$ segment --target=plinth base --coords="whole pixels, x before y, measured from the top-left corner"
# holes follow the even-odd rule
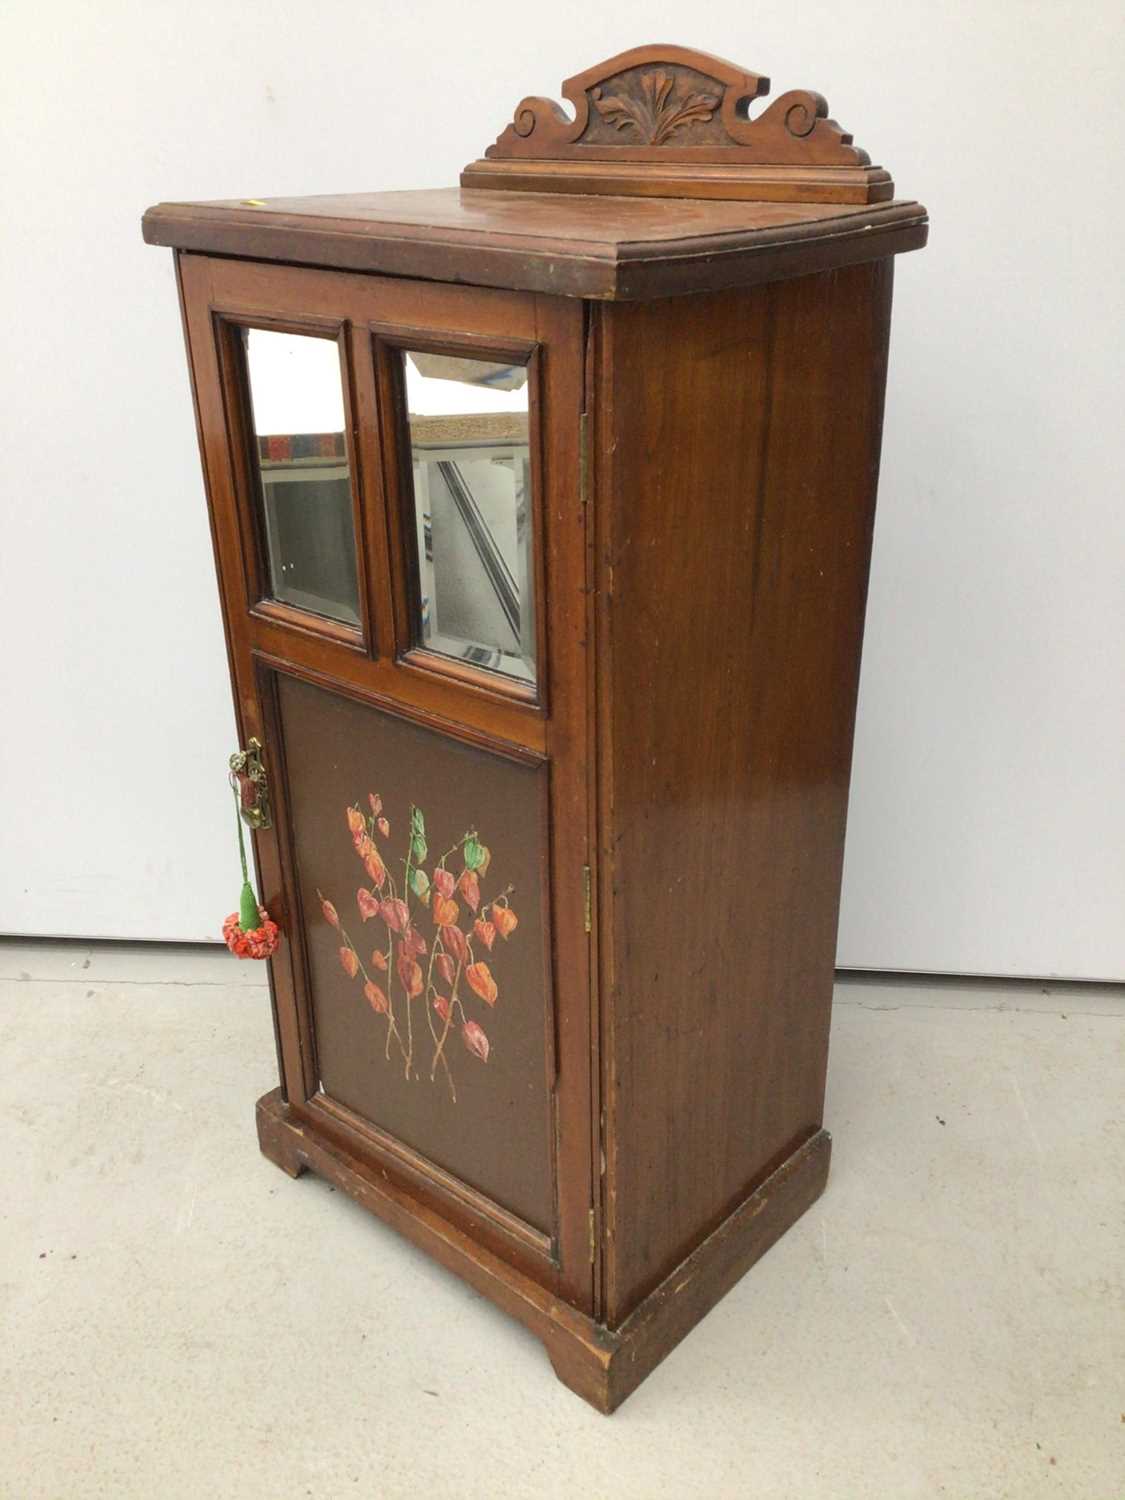
[[[558,1379],[602,1413],[612,1412],[821,1193],[828,1177],[831,1137],[822,1129],[793,1154],[669,1275],[617,1329],[609,1329],[556,1298],[551,1292],[491,1254],[442,1217],[290,1114],[277,1089],[257,1102],[258,1135],[262,1152],[292,1178],[312,1169],[403,1234],[523,1324],[543,1342]]]

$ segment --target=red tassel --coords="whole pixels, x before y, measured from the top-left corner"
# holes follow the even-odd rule
[[[223,924],[223,936],[230,951],[239,959],[268,959],[277,949],[280,942],[280,932],[277,924],[271,920],[264,908],[259,908],[260,926],[247,932],[240,925],[239,912],[232,912]]]

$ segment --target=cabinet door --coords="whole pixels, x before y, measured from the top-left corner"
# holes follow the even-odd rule
[[[180,275],[240,733],[262,740],[274,821],[255,837],[264,898],[285,936],[271,974],[283,1088],[292,1109],[496,1252],[580,1306],[591,1307],[592,1118],[590,961],[585,902],[589,818],[586,547],[579,455],[584,359],[582,306],[562,299],[181,255]]]

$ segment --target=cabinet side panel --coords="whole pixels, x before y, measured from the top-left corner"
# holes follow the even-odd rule
[[[893,263],[885,261],[755,289],[607,308],[599,485],[601,646],[610,741],[604,752],[601,869],[606,1129],[606,1320],[614,1326],[821,1123],[848,787],[882,415]]]

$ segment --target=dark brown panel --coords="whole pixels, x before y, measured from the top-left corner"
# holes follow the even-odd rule
[[[304,925],[320,1080],[325,1093],[540,1230],[555,1233],[550,1086],[554,1071],[547,927],[546,770],[474,748],[282,674],[278,694],[296,868],[296,895]]]
[[[602,821],[601,946],[608,1154],[606,1313],[612,1327],[820,1123],[850,758],[878,455],[891,284],[890,261],[748,291],[605,309],[602,369],[608,396],[599,431],[598,503],[603,574],[599,650],[603,687]]]

